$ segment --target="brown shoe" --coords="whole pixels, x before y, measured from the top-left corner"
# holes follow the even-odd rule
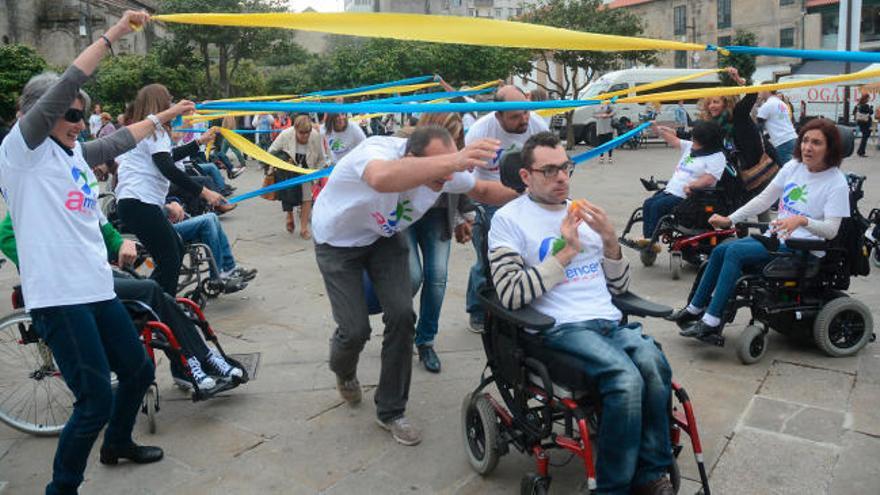
[[[674,495],[674,488],[671,482],[665,475],[655,480],[646,484],[634,487],[632,491],[632,495]]]
[[[233,210],[238,206],[237,203],[229,204],[231,203],[224,203],[214,207],[215,214],[222,215],[229,212]]]
[[[346,380],[337,375],[337,388],[341,396],[348,404],[353,406],[359,404],[362,400],[362,391],[358,380],[356,376]]]

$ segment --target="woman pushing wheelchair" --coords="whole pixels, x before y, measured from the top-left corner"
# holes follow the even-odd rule
[[[708,221],[716,228],[728,228],[765,211],[778,200],[778,217],[772,222],[769,234],[775,234],[782,242],[780,251],[790,251],[784,244],[785,239],[818,239],[831,240],[837,235],[842,219],[850,216],[849,189],[846,178],[839,168],[843,158],[842,139],[836,126],[828,119],[818,118],[801,128],[792,160],[788,162],[765,189],[757,196],[729,216],[713,215]],[[687,306],[673,313],[669,318],[684,329],[679,334],[686,337],[704,338],[721,334],[723,326],[722,313],[744,269],[760,268],[770,261],[772,255],[761,242],[752,238],[744,238],[719,245],[714,249],[697,287]]]

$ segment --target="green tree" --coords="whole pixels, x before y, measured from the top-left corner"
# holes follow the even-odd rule
[[[526,80],[543,88],[552,96],[575,99],[595,77],[607,71],[621,69],[626,62],[646,64],[657,63],[654,51],[624,51],[620,52],[555,50],[535,52],[533,67],[534,72],[545,76],[547,83],[543,83],[528,73],[521,74]],[[643,31],[643,25],[639,17],[625,9],[608,9],[601,0],[548,0],[538,5],[532,5],[519,20],[525,22],[593,33],[626,36],[640,36]],[[573,112],[566,113],[568,142],[573,143],[573,130],[570,124]],[[562,67],[558,75],[553,67]]]
[[[46,70],[48,65],[43,58],[32,48],[21,44],[0,45],[0,119],[7,121],[14,119],[17,100],[21,91],[30,78]]]
[[[107,112],[118,113],[123,111],[126,103],[132,101],[141,87],[153,83],[160,83],[166,86],[176,99],[212,96],[203,91],[203,78],[187,65],[170,65],[162,61],[162,54],[153,51],[146,55],[125,54],[109,58],[102,63],[98,72],[85,88],[96,102],[101,102]]]
[[[731,67],[735,67],[743,78],[750,82],[756,68],[756,58],[754,55],[742,54],[736,54],[724,55],[719,53],[718,58],[718,68]],[[732,45],[737,46],[757,46],[757,34],[746,30],[737,30],[732,41]],[[735,86],[736,84],[726,72],[721,72],[720,76],[723,84],[727,86]]]
[[[277,44],[292,38],[292,32],[280,29],[227,27],[191,25],[168,25],[176,39],[197,49],[201,68],[208,86],[214,86],[214,75],[212,69],[212,60],[216,58],[217,72],[217,85],[222,96],[233,96],[233,80],[243,61],[249,59],[259,59],[271,54]],[[205,13],[276,12],[285,11],[288,3],[283,0],[161,0],[160,9],[165,13],[198,12]]]
[[[427,74],[441,74],[451,85],[472,84],[507,77],[514,73],[528,70],[530,55],[529,51],[491,47],[413,42],[388,39],[373,38],[366,40],[346,39],[336,43],[332,51],[322,59],[324,72],[319,80],[328,87],[348,87],[375,83]]]

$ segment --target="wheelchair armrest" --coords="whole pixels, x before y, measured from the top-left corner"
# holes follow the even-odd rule
[[[626,316],[651,317],[665,317],[671,314],[673,310],[672,308],[664,305],[651,302],[631,292],[626,292],[622,294],[612,295],[612,303]]]
[[[516,326],[540,331],[549,329],[555,326],[556,323],[554,319],[527,306],[516,310],[512,310],[505,308],[493,291],[491,294],[480,294],[479,298],[483,303],[489,312],[501,319],[509,322]]]
[[[831,243],[825,240],[807,239],[789,239],[785,241],[785,245],[789,248],[798,251],[819,251],[831,249]]]

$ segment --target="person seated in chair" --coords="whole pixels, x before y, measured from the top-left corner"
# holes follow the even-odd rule
[[[788,162],[761,193],[728,217],[714,215],[708,220],[715,228],[727,228],[767,210],[774,202],[778,201],[778,217],[770,226],[780,239],[794,238],[805,239],[833,239],[837,234],[842,218],[850,216],[849,189],[845,176],[839,169],[843,156],[841,134],[829,119],[817,118],[802,126],[794,153],[794,159]],[[729,243],[722,243],[713,250],[693,297],[686,307],[672,314],[669,318],[685,328],[680,335],[701,338],[721,333],[723,327],[722,314],[744,268],[761,267],[771,260],[771,254],[761,242],[749,236]]]
[[[689,196],[694,190],[714,186],[723,174],[726,163],[726,157],[724,153],[723,132],[715,122],[700,121],[692,128],[692,141],[677,138],[674,130],[668,127],[655,125],[659,134],[669,145],[680,149],[682,154],[673,175],[664,189],[645,200],[643,204],[643,233],[644,239],[639,241],[640,247],[647,247],[661,218],[669,213]]]
[[[586,201],[571,202],[568,198],[573,165],[557,137],[548,131],[529,137],[522,151],[523,166],[519,175],[527,187],[527,193],[505,205],[495,215],[489,233],[489,260],[493,281],[501,304],[512,310],[528,305],[556,320],[556,326],[540,335],[544,346],[579,357],[583,363],[583,371],[597,384],[603,412],[599,428],[597,473],[598,493],[673,494],[672,486],[665,474],[673,461],[670,445],[669,404],[671,389],[671,370],[664,356],[651,338],[643,334],[640,324],[619,325],[623,314],[612,304],[612,294],[626,292],[629,281],[629,264],[622,254],[616,233],[604,210]]]

